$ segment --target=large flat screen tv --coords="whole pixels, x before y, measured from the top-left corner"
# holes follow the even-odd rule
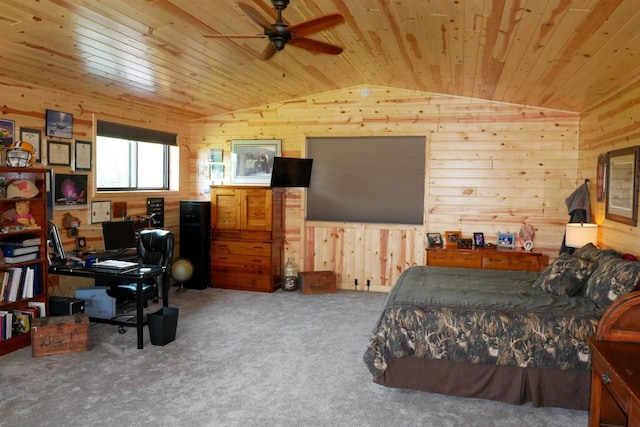
[[[272,170],[271,181],[270,187],[309,187],[313,160],[314,159],[279,157],[275,157]]]

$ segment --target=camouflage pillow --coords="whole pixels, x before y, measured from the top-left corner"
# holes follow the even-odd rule
[[[563,253],[541,274],[534,284],[535,287],[553,294],[559,295],[574,296],[580,292],[594,270],[596,266],[596,264],[585,259],[571,255],[572,254]]]
[[[611,256],[618,257],[619,255],[615,250],[609,249],[599,249],[591,243],[589,243],[581,247],[576,250],[573,254],[574,256],[585,259],[592,262],[598,262]]]
[[[604,309],[608,308],[618,297],[631,291],[637,285],[640,280],[640,262],[634,262],[619,258],[609,257],[597,263],[599,264],[592,274],[587,283],[584,290],[585,296],[591,299],[599,308]]]

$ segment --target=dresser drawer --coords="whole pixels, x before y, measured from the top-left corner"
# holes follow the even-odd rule
[[[489,254],[483,254],[482,259],[482,268],[489,269],[512,270],[539,271],[540,267],[539,258],[536,256],[524,254],[508,253],[501,254],[499,253],[493,253]]]
[[[245,270],[225,268],[224,266],[212,266],[211,274],[213,287],[244,290],[270,292],[275,290],[272,286],[272,279],[270,275],[270,271],[265,271],[257,273]]]
[[[605,388],[609,391],[616,401],[625,412],[628,413],[629,407],[629,392],[623,381],[612,367],[602,358],[598,356],[594,356],[592,361],[593,365],[593,370],[600,378]]]
[[[246,269],[253,271],[260,270],[264,270],[268,271],[270,269],[271,259],[270,257],[243,255],[235,255],[221,254],[213,253],[211,259],[212,265],[219,267],[224,266],[225,268]]]
[[[482,264],[482,255],[479,253],[457,253],[435,252],[428,252],[427,259],[427,265],[432,266],[458,267],[475,268],[481,268]]]
[[[252,242],[219,241],[212,241],[211,246],[211,250],[212,254],[241,255],[266,256],[270,256],[272,247],[270,243]]]

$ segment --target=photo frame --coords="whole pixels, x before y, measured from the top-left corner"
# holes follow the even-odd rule
[[[6,148],[10,146],[14,142],[15,132],[15,122],[12,120],[0,119],[0,141],[2,145]]]
[[[48,165],[56,165],[69,166],[71,163],[71,142],[65,142],[55,141],[47,140]]]
[[[428,247],[442,247],[444,243],[442,237],[440,233],[427,233],[427,239]]]
[[[92,145],[90,141],[83,141],[75,140],[75,170],[82,171],[91,171],[92,167]]]
[[[49,137],[54,137],[66,139],[71,139],[73,135],[73,115],[68,113],[46,109],[46,120],[45,135]]]
[[[214,163],[223,161],[223,150],[221,149],[209,149],[209,162]]]
[[[475,247],[478,248],[484,248],[485,244],[484,237],[484,233],[480,232],[474,232],[473,235],[473,242]]]
[[[623,223],[628,225],[637,226],[638,186],[638,178],[640,155],[640,146],[635,146],[613,151],[607,153],[606,172],[606,207],[605,218],[611,220]]]
[[[461,236],[461,231],[445,231],[445,235],[446,245],[449,246],[457,246],[457,243],[460,238],[461,240],[462,234]]]
[[[499,248],[515,248],[516,237],[516,233],[506,233],[498,232],[497,237],[497,242],[496,246]]]
[[[91,224],[106,222],[107,221],[111,221],[111,201],[91,201]]]
[[[269,185],[270,183],[274,157],[281,155],[281,140],[231,140],[231,175],[230,179],[231,183],[240,184],[258,184]]]
[[[61,208],[69,209],[78,208],[82,208],[87,206],[88,183],[88,175],[84,174],[60,174],[56,173],[54,176],[54,208]]]
[[[457,244],[458,248],[463,249],[472,249],[473,247],[473,239],[469,238],[462,238],[458,239]]]
[[[41,134],[42,136],[41,130],[37,129],[30,128],[26,128],[20,127],[20,140],[25,141],[32,145],[36,153],[36,162],[41,162]]]

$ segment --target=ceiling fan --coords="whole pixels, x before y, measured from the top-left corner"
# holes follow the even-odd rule
[[[289,0],[271,0],[277,12],[277,19],[275,23],[271,24],[254,8],[243,2],[237,4],[243,12],[263,29],[263,34],[255,35],[205,35],[205,37],[236,38],[246,38],[265,37],[269,38],[269,43],[261,55],[261,59],[266,60],[272,57],[277,51],[282,50],[287,44],[315,52],[337,55],[342,52],[343,48],[331,44],[307,38],[305,36],[328,28],[343,22],[345,17],[337,13],[325,15],[305,21],[299,24],[289,25],[282,20],[282,11],[289,5]]]

